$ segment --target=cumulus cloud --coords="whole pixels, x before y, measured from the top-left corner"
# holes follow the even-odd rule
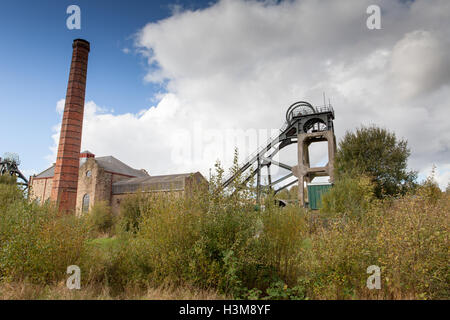
[[[326,92],[336,111],[335,127],[337,138],[361,124],[374,124],[394,130],[398,136],[408,139],[412,152],[410,167],[424,174],[434,162],[440,171],[441,186],[446,186],[450,168],[450,123],[445,120],[450,96],[450,45],[450,2],[421,0],[412,2],[378,1],[382,9],[382,30],[369,30],[366,26],[366,8],[374,1],[259,1],[223,0],[201,10],[174,10],[172,16],[160,21],[149,23],[136,33],[136,50],[147,58],[150,72],[145,76],[145,81],[165,83],[167,91],[157,104],[137,114],[116,114],[87,105],[94,112],[87,112],[83,132],[83,147],[99,155],[112,154],[138,168],[146,168],[150,174],[170,173],[200,170],[205,176],[217,158],[229,166],[235,144],[245,156],[282,125],[285,109],[295,101],[306,100],[316,104],[322,104],[322,93]],[[293,162],[295,151],[280,154],[280,160]],[[327,160],[323,149],[317,151],[317,157]]]
[[[437,89],[441,86],[449,83],[450,79],[450,59],[445,55],[449,52],[438,38],[428,31],[418,30],[406,34],[394,47],[392,53],[391,68],[392,76],[400,95],[407,98],[414,97],[431,92]]]

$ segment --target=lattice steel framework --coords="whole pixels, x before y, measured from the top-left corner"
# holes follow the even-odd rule
[[[21,172],[18,167],[20,165],[20,161],[18,156],[17,154],[9,153],[5,153],[3,158],[0,157],[0,176],[7,175],[13,176],[17,178],[17,183],[25,188],[28,188],[28,181],[25,177]]]
[[[329,175],[331,181],[333,178],[333,173],[332,160],[336,146],[334,134],[333,121],[335,117],[331,104],[313,107],[310,103],[304,101],[300,101],[291,105],[286,112],[286,120],[276,136],[270,139],[247,158],[239,167],[238,172],[225,178],[222,185],[225,189],[235,180],[237,176],[249,172],[246,183],[256,175],[257,201],[259,202],[263,189],[271,188],[276,193],[296,183],[299,183],[299,199],[301,206],[305,203],[303,191],[303,181],[310,182],[315,176],[324,176]],[[329,147],[329,162],[326,167],[309,168],[309,160],[308,147],[312,142],[328,141]],[[298,143],[299,157],[297,166],[292,166],[273,160],[274,156],[282,149],[293,143]],[[270,168],[273,164],[290,172],[274,181],[273,182]],[[267,170],[267,185],[261,184],[261,174],[262,170]],[[282,184],[283,181],[294,176],[298,178],[288,183]]]

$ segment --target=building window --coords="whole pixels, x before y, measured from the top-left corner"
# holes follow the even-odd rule
[[[89,210],[89,200],[90,202],[89,194],[85,194],[83,197],[82,204],[82,212],[88,212]]]
[[[86,177],[91,177],[91,170],[88,170],[86,173]]]

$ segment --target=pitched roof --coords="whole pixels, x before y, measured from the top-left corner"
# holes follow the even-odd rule
[[[112,190],[113,194],[131,193],[140,189],[144,190],[155,191],[171,191],[184,190],[185,184],[185,179],[196,173],[184,173],[182,174],[174,174],[168,175],[152,176],[133,178],[123,180],[113,183]]]
[[[43,171],[34,177],[37,178],[49,178],[54,176],[54,171],[55,165],[53,164],[52,166]]]
[[[111,156],[107,156],[103,157],[98,157],[94,159],[98,164],[101,167],[106,171],[114,173],[121,174],[134,177],[148,177],[149,175],[145,171],[141,170],[134,169],[117,159]],[[35,178],[49,178],[54,176],[54,171],[55,165],[52,165],[51,167],[38,174]],[[80,162],[80,166],[84,163]]]
[[[145,171],[134,169],[127,165],[121,161],[111,156],[106,156],[104,157],[96,157],[95,160],[98,164],[101,167],[105,170],[110,172],[137,177],[148,177],[149,175]]]

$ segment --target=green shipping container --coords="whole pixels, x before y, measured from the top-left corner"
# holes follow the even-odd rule
[[[332,185],[330,183],[316,184],[312,183],[314,184],[308,184],[307,187],[309,206],[309,208],[313,210],[317,210],[320,208],[321,204],[321,200],[322,194],[326,193],[327,191],[331,189]]]

